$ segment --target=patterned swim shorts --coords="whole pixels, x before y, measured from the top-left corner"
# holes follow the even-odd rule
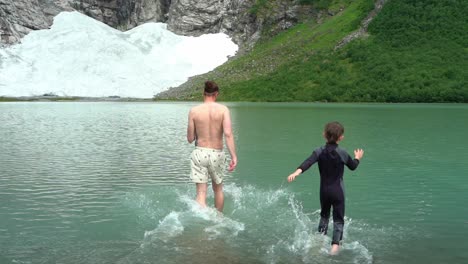
[[[193,182],[198,183],[208,183],[209,178],[210,179],[217,184],[222,183],[223,179],[224,170],[226,159],[224,151],[222,150],[207,148],[200,147],[196,147],[193,151],[191,155],[191,172],[190,177]]]

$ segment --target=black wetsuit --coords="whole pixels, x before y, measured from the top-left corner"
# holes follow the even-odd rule
[[[344,222],[345,202],[345,198],[343,181],[344,165],[346,165],[350,170],[355,170],[359,164],[359,160],[350,158],[352,157],[344,150],[338,147],[338,145],[333,143],[327,143],[326,145],[317,149],[298,167],[304,172],[311,167],[314,163],[318,162],[318,164],[320,175],[320,189],[321,217],[318,230],[326,235],[327,231],[331,206],[333,206],[333,215],[334,229],[333,233],[332,244],[339,244],[342,238]]]

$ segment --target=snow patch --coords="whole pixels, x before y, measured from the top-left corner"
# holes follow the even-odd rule
[[[177,86],[185,82],[189,77],[207,72],[226,62],[229,56],[234,56],[238,48],[225,33],[203,35],[199,37],[179,36],[167,30],[165,23],[147,23],[125,32],[119,31],[91,18],[77,12],[62,12],[54,18],[54,23],[50,29],[33,31],[22,39],[22,43],[6,48],[0,48],[0,96],[32,96],[50,93],[62,96],[73,96],[96,97],[114,96],[144,98],[150,98],[154,95],[171,87]]]

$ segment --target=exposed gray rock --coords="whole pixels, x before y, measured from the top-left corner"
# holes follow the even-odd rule
[[[32,30],[48,28],[51,24],[54,16],[60,12],[66,10],[71,10],[64,1],[40,0],[0,0],[0,42],[8,44],[18,42],[21,38]]]
[[[21,38],[32,30],[43,29],[49,28],[53,21],[53,17],[63,11],[72,11],[76,10],[105,23],[113,27],[126,30],[147,22],[163,22],[167,20],[167,15],[170,6],[171,0],[0,0],[0,43],[12,44],[18,42]]]
[[[246,43],[253,43],[259,38],[262,28],[261,21],[258,20],[256,14],[251,13],[250,10],[255,2],[255,0],[207,0],[203,1],[191,0],[173,0],[168,16],[168,29],[178,34],[185,35],[196,36],[208,33],[215,33],[222,32],[227,34],[232,37],[234,42],[242,46]]]
[[[247,50],[256,42],[262,33],[274,34],[291,27],[297,23],[304,12],[310,12],[310,8],[305,8],[300,6],[297,0],[272,0],[265,3],[269,6],[257,8],[254,12],[254,5],[258,2],[255,0],[207,0],[203,1],[193,0],[173,0],[168,15],[168,29],[178,34],[195,36],[207,33],[212,33],[223,32],[231,36],[236,43],[240,45],[242,49]]]
[[[334,49],[337,50],[343,47],[355,39],[367,36],[368,32],[367,34],[368,27],[370,23],[377,15],[382,9],[384,5],[388,0],[376,0],[374,8],[368,15],[361,23],[361,25],[358,30],[355,31],[350,34],[344,38],[336,45]]]

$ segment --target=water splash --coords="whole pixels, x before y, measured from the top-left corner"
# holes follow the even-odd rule
[[[331,257],[329,254],[331,238],[317,233],[317,227],[319,219],[319,209],[309,213],[303,207],[301,202],[295,198],[295,194],[290,192],[286,189],[264,190],[249,185],[241,186],[234,184],[227,184],[224,189],[226,202],[224,214],[220,214],[213,207],[201,208],[188,193],[193,192],[192,186],[174,186],[161,192],[165,199],[175,201],[166,205],[166,214],[161,216],[154,229],[144,233],[142,248],[151,248],[151,251],[144,251],[137,253],[147,257],[153,254],[155,249],[161,255],[172,256],[174,248],[185,251],[187,255],[194,254],[200,250],[199,244],[203,245],[203,250],[213,250],[223,243],[223,250],[233,254],[236,249],[241,251],[235,253],[242,258],[250,258],[267,263],[281,263],[293,261],[299,263],[372,263],[373,255],[363,242],[355,239],[353,234],[359,232],[373,232],[371,228],[365,224],[346,217],[345,234],[345,239],[339,255]],[[141,194],[135,204],[139,201],[146,201],[149,197]],[[147,210],[148,217],[152,219],[155,211]],[[214,194],[210,192],[207,199],[211,200]],[[144,204],[155,204],[146,202]]]
[[[151,231],[146,231],[144,234],[144,241],[148,241],[151,242],[156,239],[166,242],[171,238],[181,234],[185,230],[179,218],[181,214],[177,212],[172,212],[161,220],[157,228]]]

